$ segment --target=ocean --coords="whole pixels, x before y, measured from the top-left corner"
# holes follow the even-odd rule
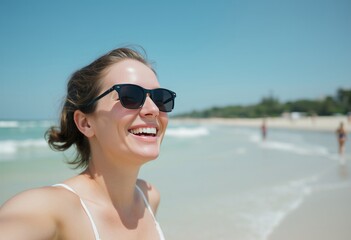
[[[263,142],[258,128],[233,126],[210,123],[192,124],[171,121],[163,143],[159,158],[143,166],[139,176],[155,185],[161,193],[161,201],[157,217],[165,233],[166,239],[181,239],[204,240],[217,239],[266,240],[278,225],[311,196],[322,191],[331,191],[337,189],[351,190],[350,171],[350,149],[347,145],[344,159],[339,158],[335,133],[331,132],[305,131],[281,129],[268,129],[267,139]],[[70,168],[64,161],[74,156],[73,149],[65,153],[56,152],[50,149],[44,139],[44,132],[53,123],[49,121],[0,121],[0,205],[15,194],[29,188],[45,186],[59,182],[79,172]]]

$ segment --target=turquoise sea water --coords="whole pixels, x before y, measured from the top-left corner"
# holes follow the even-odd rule
[[[176,124],[171,122],[162,147],[161,157],[143,166],[140,176],[156,185],[161,193],[161,204],[157,215],[167,239],[223,239],[264,240],[287,215],[297,208],[310,196],[317,192],[338,189],[351,190],[350,167],[351,146],[348,141],[343,165],[338,155],[335,134],[331,132],[314,132],[293,130],[269,129],[267,141],[262,141],[259,134],[259,129],[211,124]],[[65,154],[50,150],[43,137],[45,131],[52,123],[48,121],[0,121],[0,204],[19,191],[29,188],[54,184],[78,172],[69,169],[64,161],[72,156],[72,151]]]

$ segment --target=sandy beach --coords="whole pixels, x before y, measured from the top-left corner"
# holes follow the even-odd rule
[[[265,118],[268,129],[269,128],[295,129],[301,130],[324,131],[335,131],[341,122],[343,122],[345,126],[346,130],[351,129],[351,121],[348,121],[346,116],[330,116],[326,117],[303,117],[295,119],[281,117],[271,118]],[[259,128],[263,122],[263,118],[252,118],[254,119],[246,118],[208,118],[202,119],[184,118],[179,119],[172,119],[171,121],[174,123],[193,123],[197,124],[206,123],[220,124],[236,126],[255,127]]]

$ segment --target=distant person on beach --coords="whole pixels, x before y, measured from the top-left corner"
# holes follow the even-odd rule
[[[345,129],[344,126],[343,122],[341,122],[337,130],[336,131],[337,138],[338,142],[338,151],[340,156],[343,156],[344,152],[344,146],[347,139],[347,134]]]
[[[49,145],[55,150],[62,151],[74,146],[77,151],[76,158],[69,163],[83,170],[80,174],[55,185],[29,190],[19,194],[8,201],[0,208],[0,240],[7,240],[72,239],[142,239],[163,240],[164,236],[155,216],[160,200],[160,195],[157,189],[149,183],[137,178],[141,166],[159,155],[160,147],[168,122],[167,113],[172,111],[176,94],[172,91],[160,87],[155,71],[142,54],[130,48],[119,48],[110,52],[74,73],[67,84],[67,93],[61,113],[60,127],[50,127],[46,134]]]
[[[261,127],[261,130],[262,140],[266,140],[267,130],[267,126],[266,119],[263,119]]]

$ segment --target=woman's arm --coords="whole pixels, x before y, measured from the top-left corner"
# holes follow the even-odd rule
[[[55,219],[54,203],[57,202],[53,197],[48,188],[43,188],[41,189],[29,190],[18,195],[6,202],[0,209],[0,240],[53,240],[58,239],[57,226],[57,222]]]

